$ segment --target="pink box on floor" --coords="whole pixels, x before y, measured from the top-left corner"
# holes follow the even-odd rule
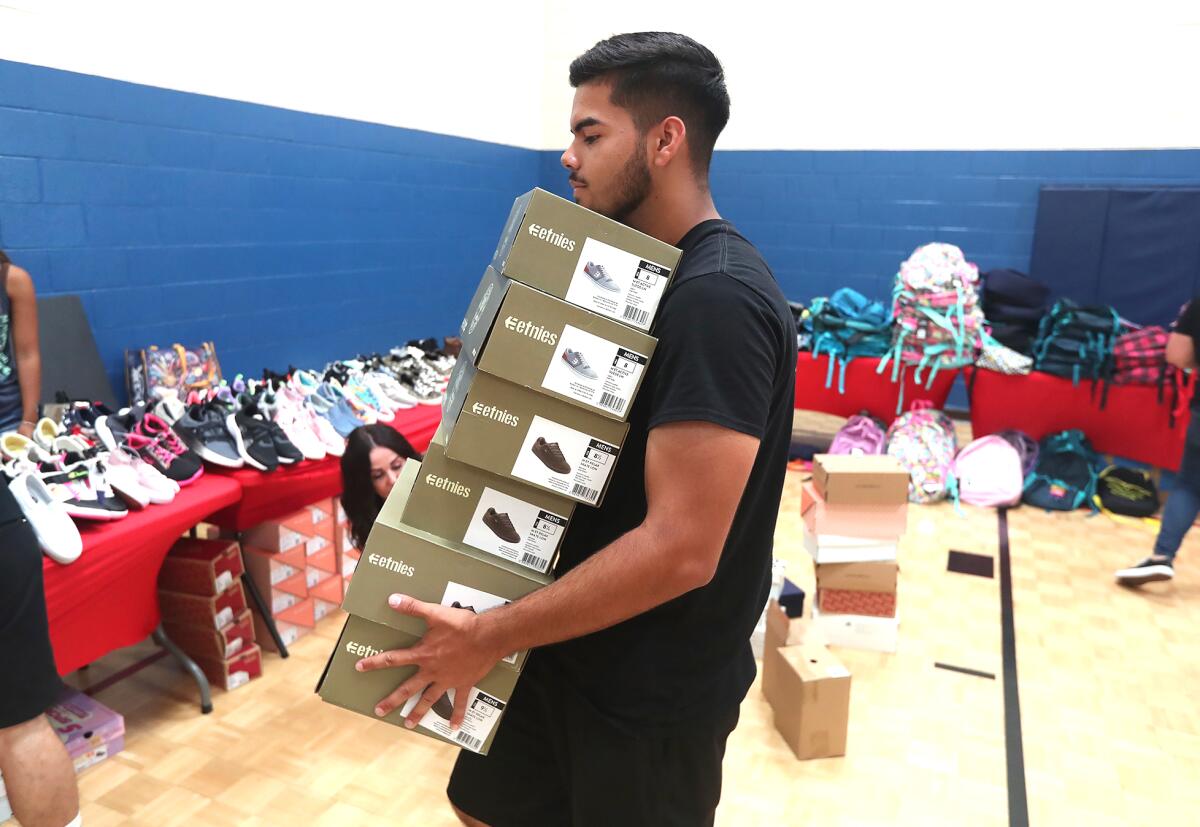
[[[802,491],[801,513],[809,532],[817,536],[830,535],[887,540],[895,540],[905,534],[907,519],[907,503],[896,505],[828,505],[822,497],[811,480],[803,484]]]
[[[123,717],[94,699],[80,692],[72,691],[47,710],[46,714],[54,730],[66,747],[77,772],[94,765],[123,750],[124,746],[125,723]]]

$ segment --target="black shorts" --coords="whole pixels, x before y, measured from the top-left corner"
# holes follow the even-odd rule
[[[0,503],[0,511],[9,521],[0,524],[0,657],[5,665],[0,670],[0,728],[10,727],[36,718],[57,701],[64,687],[58,674],[50,642],[42,574],[43,556],[32,529],[23,518],[11,519],[12,512]],[[0,483],[0,500],[12,500],[6,486]]]
[[[451,802],[460,810],[493,827],[597,827],[654,825],[711,826],[721,793],[722,765],[727,738],[737,724],[739,711],[736,706],[681,734],[636,733],[607,719],[545,665],[539,666],[537,654],[530,659],[506,711],[487,757],[463,751],[457,760],[447,791]]]

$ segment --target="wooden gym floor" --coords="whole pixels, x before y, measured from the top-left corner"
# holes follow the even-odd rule
[[[1080,513],[1052,514],[1020,508],[1008,513],[1022,748],[1029,821],[1038,825],[1172,825],[1190,822],[1200,805],[1200,718],[1195,699],[1200,674],[1200,531],[1185,542],[1174,582],[1128,592],[1112,584],[1112,571],[1147,552],[1154,531]],[[775,731],[757,683],[743,703],[741,722],[730,741],[718,825],[1003,825],[1009,822],[1005,704],[997,514],[966,506],[964,517],[947,504],[912,508],[901,557],[901,643],[898,655],[835,650],[854,675],[847,757],[798,763]],[[268,655],[263,678],[229,694],[215,692],[215,713],[200,716],[193,683],[165,659],[97,694],[127,719],[126,750],[78,779],[87,827],[114,825],[454,825],[443,791],[456,750],[325,705],[311,692],[341,624],[335,616],[293,647],[290,660]],[[814,574],[800,541],[799,472],[790,471],[775,543],[792,579],[810,590]],[[950,548],[997,557],[995,579],[947,572],[945,567]],[[88,670],[92,682],[154,651],[148,643],[113,655]],[[938,662],[995,675],[995,680],[934,668]]]

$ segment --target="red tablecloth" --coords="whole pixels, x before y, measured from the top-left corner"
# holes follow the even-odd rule
[[[829,366],[829,357],[825,355],[814,358],[810,352],[800,352],[798,360],[794,407],[844,416],[850,416],[865,411],[886,422],[891,422],[897,414],[897,405],[901,383],[892,381],[890,363],[882,374],[876,374],[879,359],[861,358],[851,360],[845,371],[844,393],[838,392],[838,377],[840,366],[835,366],[831,386],[826,388]],[[915,399],[930,399],[938,409],[944,408],[951,386],[959,372],[956,368],[938,371],[931,390],[913,382],[914,368],[910,367],[903,374],[903,402],[905,409]]]
[[[1185,408],[1178,417],[1174,427],[1170,426],[1170,393],[1165,403],[1158,403],[1157,387],[1145,385],[1110,385],[1105,408],[1099,406],[1100,388],[1093,393],[1090,381],[1075,386],[1070,380],[1038,372],[1025,376],[1011,376],[976,368],[970,408],[973,433],[976,437],[1011,428],[1024,431],[1036,439],[1064,429],[1080,429],[1086,434],[1098,452],[1122,457],[1172,471],[1178,470],[1191,413]]]
[[[320,500],[338,495],[343,490],[339,459],[330,457],[319,461],[305,461],[290,467],[282,467],[267,474],[253,469],[219,470],[219,474],[238,481],[242,488],[242,497],[236,502],[213,515],[207,520],[229,531],[241,531],[265,521],[281,517]],[[393,420],[381,422],[391,426],[404,435],[418,452],[424,452],[441,420],[441,406],[418,406],[397,413]]]
[[[159,621],[156,579],[163,559],[177,537],[213,512],[237,500],[242,492],[237,481],[208,473],[191,485],[184,488],[170,505],[152,505],[121,520],[81,528],[84,544],[82,556],[70,565],[60,565],[45,557],[44,566],[45,591],[51,638],[60,675],[95,661],[112,650],[139,642],[149,636]]]

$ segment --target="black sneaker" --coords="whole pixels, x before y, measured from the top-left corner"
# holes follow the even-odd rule
[[[230,432],[227,419],[215,406],[205,403],[191,405],[183,417],[174,424],[174,430],[186,445],[203,460],[222,467],[239,468],[245,464],[238,443],[240,432]]]
[[[259,403],[265,399],[273,401],[273,395],[268,393],[265,389],[260,389],[253,395],[242,394],[238,397],[243,411],[265,423],[268,429],[279,464],[284,465],[290,465],[303,461],[306,456],[288,438],[282,428],[269,416],[266,411]]]
[[[252,403],[227,415],[226,422],[227,428],[238,437],[238,451],[246,464],[261,471],[272,471],[279,466],[279,458],[275,449],[269,422]]]
[[[104,446],[110,451],[117,451],[124,442],[127,435],[134,430],[147,411],[143,405],[136,405],[118,414],[111,414],[99,417],[95,421],[94,429],[97,436]]]
[[[1124,586],[1138,586],[1152,582],[1172,580],[1174,576],[1173,561],[1160,557],[1149,557],[1132,567],[1120,570],[1115,573],[1117,583]]]

